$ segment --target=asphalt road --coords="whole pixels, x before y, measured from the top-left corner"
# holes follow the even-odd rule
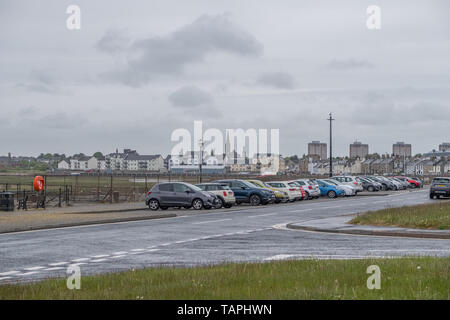
[[[153,266],[168,265],[188,266],[226,262],[265,261],[276,259],[313,257],[320,258],[348,259],[366,257],[384,257],[404,255],[419,255],[450,256],[450,240],[360,236],[321,233],[284,229],[283,226],[288,223],[320,218],[345,215],[382,208],[428,203],[428,190],[417,191],[392,193],[388,196],[379,196],[332,199],[321,201],[306,201],[287,204],[250,207],[240,210],[223,212],[211,210],[200,213],[184,210],[187,214],[174,218],[65,228],[0,234],[0,283],[20,281],[28,281],[57,276],[66,276],[66,269],[69,264],[79,264],[82,274],[102,273]]]

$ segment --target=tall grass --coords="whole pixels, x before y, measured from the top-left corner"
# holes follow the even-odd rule
[[[412,206],[406,206],[398,208],[391,208],[375,211],[371,211],[359,215],[349,222],[353,224],[384,226],[395,226],[411,228],[434,229],[446,230],[450,229],[450,201],[438,201],[437,203]]]
[[[48,280],[36,283],[17,285],[0,285],[0,299],[134,299],[143,297],[145,299],[450,299],[450,258],[426,258],[369,259],[359,260],[302,260],[280,261],[265,263],[248,263],[188,268],[165,267],[144,269],[119,273],[82,277],[80,290],[67,290],[65,279]],[[367,267],[375,264],[381,268],[381,290],[369,290],[365,284],[369,276],[366,272]]]

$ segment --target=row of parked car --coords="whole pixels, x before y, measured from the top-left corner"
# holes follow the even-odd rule
[[[423,182],[418,178],[414,178],[399,176],[390,177],[380,176],[360,176],[358,177],[354,177],[356,181],[360,182],[362,185],[364,190],[371,191],[381,191],[392,190],[403,190],[411,188],[423,188]]]
[[[362,177],[346,176],[337,176],[332,178],[318,179],[300,179],[288,181],[270,181],[266,182],[259,180],[224,179],[195,185],[183,182],[168,182],[156,184],[148,193],[146,199],[146,204],[152,210],[165,210],[170,207],[189,208],[197,209],[226,208],[243,203],[247,203],[254,206],[298,201],[309,199],[316,199],[322,196],[333,198],[344,196],[356,196],[358,192],[365,190],[371,191],[388,190],[400,190],[417,185],[406,182],[411,178],[393,177],[366,176]]]

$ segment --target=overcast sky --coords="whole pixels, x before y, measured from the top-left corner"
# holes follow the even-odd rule
[[[328,142],[328,112],[334,112],[334,150],[341,155],[348,155],[348,145],[356,139],[369,144],[370,152],[392,153],[392,142],[404,141],[413,145],[413,153],[428,152],[450,138],[450,0],[388,1],[214,0],[86,1],[44,0],[38,1],[0,0],[0,155],[37,155],[42,152],[91,154],[97,151],[108,153],[116,149],[133,148],[142,154],[169,153],[174,144],[170,140],[171,132],[178,127],[193,130],[193,120],[203,120],[205,128],[280,128],[280,150],[283,155],[307,153],[307,143],[313,140]],[[368,30],[366,8],[373,3],[381,7],[381,30]],[[81,7],[81,30],[68,30],[66,9],[71,3]]]

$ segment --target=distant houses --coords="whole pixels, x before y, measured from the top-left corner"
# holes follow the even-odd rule
[[[60,170],[89,171],[131,171],[162,172],[166,171],[163,157],[160,155],[139,155],[135,150],[126,149],[121,153],[117,152],[102,156],[87,156],[83,155],[61,160],[56,167]]]

